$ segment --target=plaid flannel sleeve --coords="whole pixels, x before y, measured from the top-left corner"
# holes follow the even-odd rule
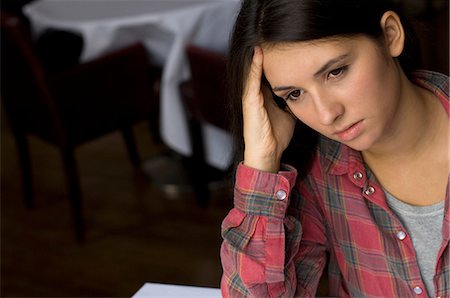
[[[234,206],[222,223],[222,235],[224,240],[221,249],[221,259],[224,272],[221,285],[223,297],[265,297],[294,296],[296,282],[295,265],[292,256],[286,256],[286,252],[296,253],[301,237],[301,229],[299,221],[292,217],[286,216],[286,212],[297,175],[296,169],[285,165],[279,173],[269,173],[256,170],[242,164],[237,168],[234,196]],[[292,246],[286,249],[286,245]]]

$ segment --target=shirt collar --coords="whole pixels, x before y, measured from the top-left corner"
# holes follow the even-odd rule
[[[363,165],[363,160],[360,152],[353,149],[345,145],[333,140],[329,139],[325,137],[321,137],[319,146],[321,147],[321,151],[325,158],[322,159],[323,167],[329,174],[334,175],[342,175],[349,172],[350,165]]]
[[[355,150],[343,144],[322,136],[319,139],[319,152],[322,168],[331,175],[345,175],[352,176],[355,172],[365,173],[364,163],[361,152]],[[432,92],[438,97],[450,118],[449,107],[449,77],[442,74],[430,71],[421,70],[413,73],[413,79],[414,83]],[[450,188],[447,187],[445,210],[443,236],[444,240],[448,242],[450,239],[450,213],[450,202],[449,198]],[[353,182],[362,188],[365,183],[366,176],[358,181]],[[450,182],[450,175],[448,181]]]

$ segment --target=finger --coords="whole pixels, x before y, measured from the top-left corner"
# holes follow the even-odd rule
[[[244,97],[251,97],[255,96],[260,93],[261,88],[262,68],[263,56],[261,47],[255,47],[252,62],[247,78],[244,94],[247,95]]]

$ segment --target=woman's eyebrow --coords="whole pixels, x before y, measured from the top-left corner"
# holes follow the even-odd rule
[[[273,92],[288,90],[297,88],[298,87],[290,86],[279,86],[281,87],[276,87],[272,88]]]
[[[321,75],[325,72],[332,66],[341,61],[347,58],[351,54],[346,53],[330,60],[321,67],[314,75],[314,77],[320,76]]]

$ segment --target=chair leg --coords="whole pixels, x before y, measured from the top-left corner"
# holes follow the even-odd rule
[[[151,136],[151,138],[154,144],[158,145],[163,143],[160,132],[159,118],[157,114],[153,113],[152,112],[150,116],[148,119],[148,125]]]
[[[133,166],[138,167],[140,166],[140,159],[139,154],[137,150],[134,134],[130,125],[122,129],[122,134],[125,141],[129,157],[133,165]]]
[[[24,202],[27,208],[34,208],[32,177],[31,172],[31,162],[30,158],[28,142],[27,138],[25,134],[21,132],[15,131],[14,135],[16,142],[18,152],[22,178],[23,184],[23,188]]]
[[[204,158],[204,149],[203,136],[201,127],[201,123],[195,120],[191,119],[189,122],[189,127],[191,140],[193,148],[193,154],[191,158],[187,158],[186,164],[193,189],[197,197],[198,202],[201,207],[207,207],[209,202],[210,194],[208,184],[210,181],[208,174],[206,162]]]
[[[71,205],[73,218],[75,227],[75,232],[77,240],[81,243],[85,241],[85,225],[82,207],[82,200],[80,184],[78,172],[73,149],[71,148],[65,148],[61,150],[65,172],[68,185],[69,193],[69,197]]]

